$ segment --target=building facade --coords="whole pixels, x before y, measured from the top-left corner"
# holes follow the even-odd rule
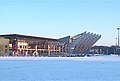
[[[31,36],[15,34],[1,35],[0,36],[6,38],[10,40],[9,42],[11,45],[11,50],[13,55],[18,56],[67,56],[71,54],[84,54],[84,55],[88,53],[89,53],[89,51],[94,44],[101,38],[101,35],[95,34],[89,32],[87,33],[88,32],[83,32],[83,33],[73,36],[72,37],[68,36],[58,39],[47,38]]]

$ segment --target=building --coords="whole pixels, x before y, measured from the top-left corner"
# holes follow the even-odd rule
[[[104,55],[117,54],[120,52],[117,50],[118,46],[113,45],[111,46],[94,46],[90,49],[93,51],[90,51],[91,54]]]
[[[4,54],[9,54],[9,39],[6,39],[2,37],[0,37],[0,56]]]
[[[11,45],[11,50],[13,55],[22,56],[27,56],[25,55],[30,56],[67,56],[72,54],[77,55],[75,54],[79,55],[78,54],[80,55],[89,53],[89,51],[94,44],[101,38],[101,35],[95,34],[89,32],[87,33],[88,32],[83,32],[83,33],[73,36],[74,37],[67,36],[59,39],[47,38],[32,36],[22,35],[16,34],[0,35],[0,36],[8,39],[11,41],[9,42]]]
[[[101,37],[101,35],[95,34],[89,32],[87,33],[88,32],[83,32],[83,33],[76,35],[70,38],[71,39],[69,44],[68,45],[68,50],[69,54],[80,54],[83,55],[81,54],[85,55],[88,54],[91,48]]]

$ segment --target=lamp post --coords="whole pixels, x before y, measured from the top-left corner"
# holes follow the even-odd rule
[[[117,37],[116,40],[116,49],[115,54],[117,54]]]
[[[118,48],[119,46],[119,32],[120,28],[117,28],[118,32]]]
[[[119,32],[120,28],[117,28],[118,32],[118,46],[117,51],[119,57],[120,54],[119,43]]]

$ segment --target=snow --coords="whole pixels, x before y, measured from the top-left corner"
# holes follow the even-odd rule
[[[120,70],[119,72],[120,66],[120,57],[114,56],[98,56],[96,57],[0,57],[0,81],[120,81]]]

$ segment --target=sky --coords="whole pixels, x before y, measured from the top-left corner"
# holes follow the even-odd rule
[[[0,0],[0,34],[21,34],[43,37],[55,38],[59,38],[63,37],[68,36],[68,35],[73,36],[77,34],[83,33],[85,31],[93,33],[99,34],[102,36],[100,40],[95,44],[97,45],[101,45],[106,46],[116,45],[117,32],[117,28],[120,27],[120,1],[118,0]]]

